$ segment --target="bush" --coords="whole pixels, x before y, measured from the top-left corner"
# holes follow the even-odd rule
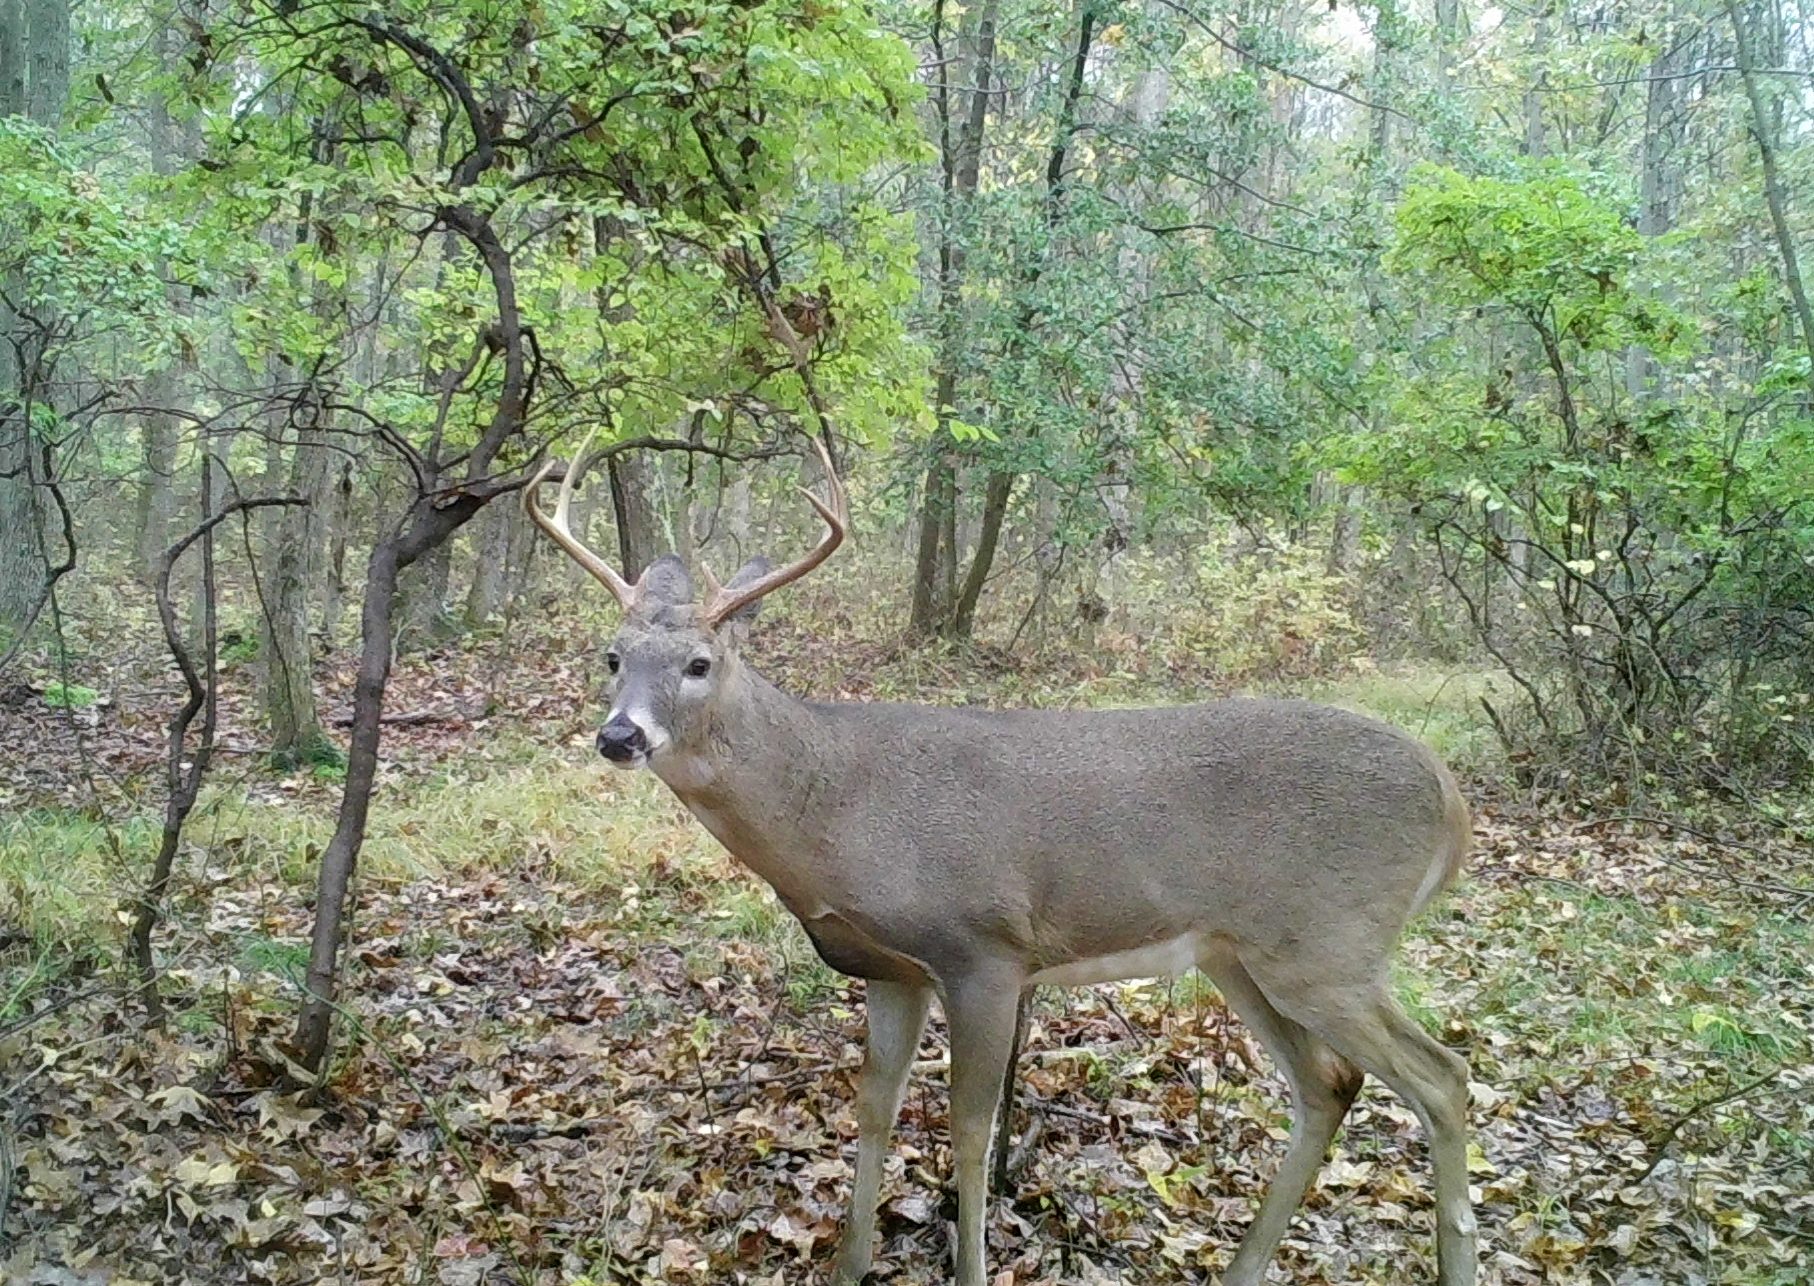
[[[1168,659],[1207,667],[1232,683],[1245,684],[1328,675],[1347,670],[1364,644],[1364,633],[1357,620],[1345,579],[1326,573],[1322,551],[1303,545],[1283,544],[1253,553],[1233,554],[1211,542],[1194,553],[1185,598],[1188,605],[1181,613],[1172,606],[1166,631]],[[1171,582],[1138,587],[1161,601],[1178,602],[1178,586]],[[1160,575],[1155,569],[1142,573],[1142,579]]]
[[[1390,264],[1430,306],[1433,335],[1399,385],[1390,424],[1343,440],[1347,476],[1412,506],[1434,540],[1446,581],[1465,606],[1475,636],[1520,687],[1523,708],[1492,711],[1513,762],[1640,782],[1682,772],[1723,785],[1740,773],[1799,774],[1814,760],[1808,706],[1794,696],[1814,687],[1814,514],[1802,482],[1814,469],[1814,426],[1764,373],[1751,389],[1705,378],[1689,325],[1667,307],[1654,245],[1626,224],[1619,199],[1590,180],[1544,166],[1521,178],[1474,178],[1426,169],[1407,190]],[[1488,312],[1502,321],[1499,351],[1470,343],[1460,317]],[[1439,308],[1458,309],[1445,332]]]

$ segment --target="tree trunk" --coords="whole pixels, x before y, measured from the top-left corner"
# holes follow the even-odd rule
[[[149,584],[160,574],[174,508],[174,473],[178,430],[175,419],[169,413],[182,394],[178,369],[179,359],[173,356],[145,380],[143,402],[149,409],[140,422],[145,473],[140,484],[136,521],[139,562]],[[190,131],[179,132],[170,115],[166,98],[153,94],[147,106],[147,139],[153,172],[164,179],[178,171],[189,155]],[[160,61],[168,68],[175,44],[174,31],[168,27],[158,38]],[[172,310],[182,310],[180,292],[172,288],[167,294]],[[159,276],[166,276],[165,265],[159,265]]]
[[[329,646],[339,630],[348,591],[345,567],[352,517],[353,471],[352,461],[336,458],[330,466],[329,493],[322,523],[326,536],[325,596],[321,614],[320,635]]]
[[[1547,75],[1540,71],[1530,79],[1523,100],[1524,128],[1524,154],[1536,159],[1545,155],[1547,146],[1545,124],[1543,113]],[[1548,8],[1543,8],[1533,22],[1530,56],[1531,66],[1538,68],[1547,67],[1550,32]]]
[[[169,530],[174,508],[174,478],[177,432],[175,421],[169,415],[150,411],[142,419],[141,428],[145,473],[140,483],[136,519],[138,562],[147,580],[158,575],[165,547],[169,542]],[[178,394],[174,372],[164,370],[155,373],[144,382],[145,399],[148,407],[172,406]]]
[[[514,518],[513,507],[507,505],[489,505],[476,522],[473,536],[474,568],[465,607],[465,620],[468,628],[481,628],[504,610],[511,572],[511,523]]]
[[[610,457],[606,463],[619,550],[619,559],[623,575],[633,583],[641,573],[661,552],[658,518],[651,497],[652,468],[647,460],[633,452]]]
[[[43,550],[42,461],[30,430],[27,412],[48,392],[36,386],[38,353],[30,332],[49,319],[23,319],[0,301],[0,655],[28,628],[46,593],[46,571]],[[0,0],[0,116],[22,114],[34,123],[54,131],[59,125],[69,86],[69,0]],[[0,282],[0,299],[19,300],[24,294],[22,281]]]
[[[725,505],[726,513],[725,523],[734,546],[736,556],[734,560],[726,560],[727,564],[739,566],[755,554],[752,521],[753,510],[750,480],[746,469],[739,469],[727,487],[728,495]]]
[[[934,103],[943,175],[939,239],[938,367],[935,380],[936,429],[923,497],[908,630],[917,637],[930,634],[945,625],[955,596],[957,473],[949,448],[961,372],[969,360],[964,341],[963,298],[967,246],[958,226],[978,186],[991,85],[993,80],[998,0],[984,0],[959,43],[967,48],[958,60],[961,75],[968,83],[969,101],[954,140],[951,75],[943,50],[944,0],[937,0],[932,38],[939,68]]]
[[[70,85],[70,0],[24,0],[24,26],[27,54],[25,93],[26,115],[35,123],[54,130],[61,120]]]
[[[274,545],[264,586],[265,607],[261,644],[266,715],[270,726],[272,761],[282,767],[294,767],[330,752],[319,719],[312,680],[314,593],[322,560],[324,502],[328,496],[331,453],[321,432],[310,430],[299,433],[293,451],[288,492],[308,502],[287,512]]]
[[[1810,387],[1814,390],[1814,315],[1804,285],[1794,233],[1789,220],[1786,195],[1779,171],[1777,148],[1780,123],[1774,101],[1776,89],[1766,89],[1756,71],[1755,35],[1732,0],[1727,1],[1727,13],[1734,32],[1736,53],[1750,109],[1752,134],[1757,144],[1762,169],[1766,201],[1781,260],[1784,279],[1810,363]]]
[[[20,114],[26,109],[26,57],[24,12],[20,0],[0,0],[0,118]]]
[[[1673,198],[1672,164],[1680,144],[1678,107],[1684,82],[1677,74],[1687,45],[1679,40],[1672,21],[1658,34],[1656,55],[1649,64],[1645,119],[1640,146],[1640,201],[1637,230],[1646,237],[1655,238],[1669,232],[1673,222]],[[1626,354],[1626,389],[1632,399],[1642,398],[1653,377],[1655,364],[1647,350],[1635,344]]]
[[[977,545],[962,589],[953,608],[950,632],[952,636],[967,639],[973,635],[975,609],[994,559],[1015,479],[1013,472],[997,471],[990,474],[987,485]]]
[[[400,576],[399,648],[406,651],[431,646],[446,628],[446,600],[451,575],[452,549],[444,544],[429,553]]]

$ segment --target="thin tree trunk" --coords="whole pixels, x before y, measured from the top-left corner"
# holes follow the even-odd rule
[[[149,584],[160,574],[173,514],[177,425],[170,413],[181,395],[180,358],[173,356],[146,379],[143,402],[150,409],[140,422],[145,471],[140,486],[136,524],[139,561]],[[177,172],[188,158],[193,131],[179,131],[171,117],[167,100],[162,95],[152,95],[147,107],[147,135],[153,173],[165,179]],[[159,60],[166,68],[173,61],[174,31],[168,27],[158,38]],[[168,291],[169,304],[175,312],[184,309],[179,290]],[[159,276],[167,276],[164,264],[159,266]]]
[[[271,731],[272,763],[285,768],[335,756],[319,720],[312,678],[314,647],[313,624],[324,564],[324,518],[334,465],[332,413],[316,388],[305,389],[289,417],[295,431],[288,490],[306,503],[286,517],[271,559],[272,569],[265,591],[263,649],[266,712]],[[315,286],[310,309],[330,334],[338,327],[346,305],[344,289]],[[296,226],[296,243],[323,239],[316,222],[327,217],[305,193]],[[316,160],[332,162],[334,148],[329,121],[316,121]]]
[[[322,1069],[330,1045],[349,892],[362,848],[378,769],[383,709],[391,665],[391,635],[398,572],[447,540],[501,492],[503,485],[490,480],[495,459],[506,440],[522,429],[528,410],[529,362],[511,255],[486,217],[469,204],[445,204],[439,210],[441,222],[473,247],[489,279],[496,302],[496,320],[486,331],[498,348],[501,379],[490,421],[467,457],[463,484],[454,495],[437,499],[419,492],[396,533],[380,539],[370,554],[361,619],[361,652],[354,693],[352,731],[337,825],[319,863],[305,1000],[299,1014],[293,1043],[301,1065],[315,1072]],[[491,163],[490,154],[479,153],[475,169],[457,187],[475,180]]]
[[[351,461],[337,458],[331,464],[326,508],[322,520],[327,549],[320,634],[330,647],[340,627],[348,591],[345,566],[352,518],[353,466]]]
[[[1649,239],[1667,234],[1673,223],[1671,168],[1679,142],[1678,104],[1683,82],[1676,74],[1687,46],[1677,38],[1672,22],[1658,35],[1656,55],[1649,64],[1644,127],[1639,149],[1640,204],[1638,214],[1638,231]],[[1643,396],[1654,374],[1655,364],[1647,349],[1634,344],[1626,354],[1626,390],[1634,400]]]
[[[28,408],[49,392],[39,386],[38,336],[49,319],[18,316],[0,302],[0,655],[4,655],[28,628],[48,589],[43,549],[42,463],[29,428]],[[69,87],[69,0],[0,0],[0,115],[23,114],[35,124],[56,131]],[[0,282],[0,297],[18,301],[24,293],[21,280]]]
[[[138,560],[147,579],[157,576],[168,535],[174,507],[174,479],[177,431],[174,419],[160,412],[148,412],[141,423],[145,474],[140,482],[136,518]],[[172,405],[178,395],[177,382],[172,371],[165,369],[155,373],[145,381],[145,399],[148,406],[163,407]]]
[[[1546,132],[1543,111],[1546,95],[1547,73],[1540,71],[1529,80],[1523,101],[1524,123],[1524,154],[1534,159],[1546,154]],[[1550,11],[1545,7],[1537,15],[1533,23],[1530,59],[1533,66],[1543,69],[1547,65],[1550,30]],[[1538,0],[1546,6],[1549,0]]]
[[[968,107],[953,139],[952,85],[943,50],[944,0],[935,0],[933,42],[939,68],[934,103],[943,175],[939,243],[938,367],[935,382],[936,430],[922,500],[909,625],[910,633],[921,636],[937,631],[946,621],[955,596],[957,479],[956,466],[949,449],[962,368],[967,358],[963,341],[963,296],[968,234],[957,227],[978,187],[991,84],[993,80],[998,0],[984,0],[959,43],[969,47],[960,62],[969,90]]]
[[[261,645],[266,716],[270,727],[270,751],[274,764],[291,768],[327,753],[329,745],[320,723],[312,677],[314,601],[322,550],[322,513],[329,490],[330,450],[323,434],[311,429],[297,434],[287,490],[308,502],[285,515],[263,583],[264,605]]]
[[[949,633],[955,637],[968,639],[973,633],[975,611],[984,585],[993,563],[1015,478],[1013,473],[998,471],[991,473],[987,483],[977,546],[962,588],[953,610]]]
[[[1036,322],[1034,293],[1053,253],[1064,198],[1067,160],[1078,123],[1078,113],[1089,55],[1095,33],[1095,10],[1087,2],[1080,9],[1078,35],[1045,172],[1044,222],[1048,241],[1022,283],[1023,298],[1011,334],[1007,365],[1014,366]],[[956,595],[946,631],[951,637],[967,639],[972,635],[977,602],[991,570],[1015,479],[1013,472],[992,469],[987,485],[977,545],[960,594]],[[1136,94],[1154,117],[1162,110],[1170,82],[1161,74]]]
[[[633,583],[641,573],[659,554],[659,526],[651,495],[651,467],[648,461],[631,452],[611,457],[606,464],[619,550],[619,559],[623,575]]]
[[[511,539],[510,522],[514,516],[509,505],[488,506],[476,523],[473,537],[474,567],[465,608],[465,618],[468,628],[481,628],[503,611],[511,573]]]
[[[1732,0],[1727,1],[1727,11],[1734,33],[1737,58],[1750,109],[1752,133],[1757,144],[1762,169],[1766,202],[1782,263],[1782,269],[1804,345],[1810,360],[1810,387],[1814,389],[1814,315],[1804,285],[1794,233],[1790,225],[1786,197],[1779,170],[1777,148],[1778,122],[1756,70],[1755,48],[1752,33]]]

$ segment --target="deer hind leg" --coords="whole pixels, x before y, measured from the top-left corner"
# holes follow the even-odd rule
[[[1429,1137],[1436,1198],[1438,1273],[1439,1286],[1473,1286],[1477,1278],[1477,1230],[1468,1189],[1467,1148],[1468,1075],[1465,1060],[1436,1041],[1398,1007],[1386,988],[1381,967],[1365,971],[1365,981],[1342,986],[1328,968],[1313,970],[1308,961],[1278,969],[1278,960],[1260,961],[1242,957],[1273,1005],[1307,1026],[1369,1073],[1378,1077],[1414,1108]]]
[[[864,1278],[871,1263],[880,1186],[892,1131],[904,1094],[910,1068],[925,1024],[931,993],[928,987],[872,980],[867,989],[868,1044],[858,1087],[858,1157],[849,1210],[832,1279],[842,1286],[853,1286]]]
[[[1224,1286],[1259,1286],[1292,1217],[1311,1186],[1338,1129],[1361,1086],[1363,1076],[1360,1070],[1305,1027],[1276,1010],[1232,952],[1218,951],[1199,962],[1239,1018],[1256,1033],[1291,1086],[1294,1123],[1286,1154],[1265,1194],[1259,1210],[1222,1279]]]

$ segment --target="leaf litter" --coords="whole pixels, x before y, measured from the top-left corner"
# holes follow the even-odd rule
[[[7,1282],[791,1283],[821,1280],[837,1238],[854,1157],[853,1080],[862,1056],[861,986],[829,974],[752,878],[722,857],[651,860],[613,891],[569,879],[544,846],[528,844],[515,863],[424,878],[365,877],[359,892],[337,1058],[320,1085],[296,1092],[285,1052],[309,920],[291,891],[197,876],[177,907],[185,936],[166,981],[177,1009],[167,1030],[146,1030],[125,992],[83,979],[33,997],[0,1033],[6,1208],[0,1275]],[[1741,887],[1730,845],[1634,820],[1608,822],[1500,801],[1482,811],[1470,876],[1407,939],[1401,990],[1414,1011],[1473,1066],[1473,1170],[1487,1283],[1710,1283],[1805,1281],[1814,1239],[1814,1071],[1806,855],[1783,846],[1745,849]],[[1289,1131],[1289,1100],[1268,1059],[1209,988],[1174,982],[1042,993],[1020,1077],[1016,1191],[993,1207],[989,1237],[998,1286],[1214,1281],[1250,1218]],[[1420,1127],[1405,1105],[1370,1082],[1279,1254],[1278,1279],[1309,1283],[1427,1281],[1433,1274],[1429,1183]],[[394,708],[459,712],[386,731],[393,786],[479,754],[492,727],[533,726],[558,743],[579,725],[584,665],[505,684],[482,646],[406,669]],[[945,1282],[950,1202],[943,1029],[934,1021],[902,1113],[885,1183],[876,1281]],[[830,679],[798,635],[781,636],[783,660],[805,682],[866,694],[889,658]],[[124,733],[114,748],[149,743],[150,715],[119,699],[98,715]],[[254,784],[292,801],[327,797],[321,783]],[[36,780],[8,783],[14,799],[76,787]],[[20,701],[7,717],[68,729]],[[727,895],[765,908],[758,933]],[[110,769],[124,783],[156,759]]]

